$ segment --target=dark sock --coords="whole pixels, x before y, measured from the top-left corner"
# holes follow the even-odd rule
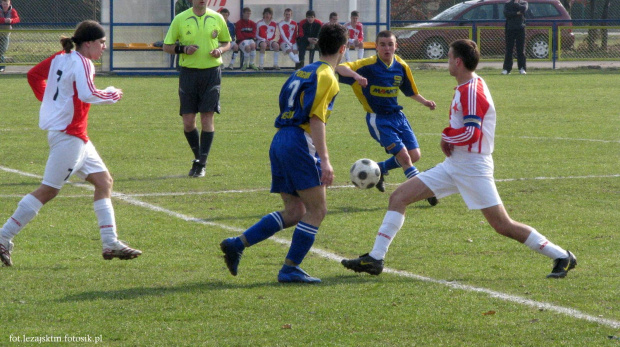
[[[206,164],[212,142],[213,142],[214,132],[208,132],[202,131],[200,137],[200,151],[199,160],[202,165]]]
[[[195,159],[198,159],[200,155],[199,151],[200,149],[200,139],[198,129],[197,131],[197,128],[190,132],[184,132],[185,136],[190,147],[195,157]]]

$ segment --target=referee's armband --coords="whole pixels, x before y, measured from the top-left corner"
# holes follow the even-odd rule
[[[185,53],[186,46],[184,45],[177,44],[174,50],[175,54],[181,54]]]

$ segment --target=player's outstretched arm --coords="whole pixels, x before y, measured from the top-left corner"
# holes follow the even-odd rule
[[[360,86],[365,87],[368,85],[367,79],[351,69],[351,68],[345,65],[341,64],[336,67],[336,71],[340,76],[353,78]]]
[[[425,98],[420,94],[416,94],[416,95],[411,96],[411,98],[418,102],[427,107],[432,111],[433,109],[434,111],[436,107],[436,103],[434,101],[430,100],[428,100]]]

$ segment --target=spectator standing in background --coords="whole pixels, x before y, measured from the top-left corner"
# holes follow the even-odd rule
[[[505,26],[505,34],[506,48],[502,74],[506,75],[511,73],[513,62],[513,49],[516,44],[517,60],[518,67],[520,74],[526,74],[526,59],[524,51],[525,43],[525,14],[528,8],[528,3],[523,0],[509,0],[504,7],[504,15],[506,19]]]
[[[11,0],[1,0],[0,13],[0,30],[8,30],[12,29],[12,24],[16,24],[20,22],[20,19],[17,12],[11,4]],[[5,72],[5,67],[4,65],[5,61],[5,52],[7,51],[9,43],[10,32],[0,32],[0,72]]]
[[[309,51],[309,63],[313,63],[314,59],[314,55],[318,41],[318,35],[322,25],[322,22],[316,18],[316,13],[312,10],[306,11],[306,19],[302,20],[299,24],[298,40],[297,40],[299,51],[299,59],[300,63],[296,64],[296,70],[302,67],[306,64],[304,63],[306,51]]]

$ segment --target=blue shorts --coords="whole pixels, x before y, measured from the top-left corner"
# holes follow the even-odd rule
[[[279,129],[273,138],[269,152],[271,165],[272,180],[271,193],[285,193],[298,196],[297,191],[308,189],[321,185],[321,175],[320,160],[311,139],[310,135],[296,125]]]
[[[367,113],[366,121],[370,133],[373,138],[383,146],[386,152],[395,155],[403,148],[406,148],[408,151],[419,148],[418,141],[406,117],[401,111],[390,115],[379,115],[372,113]]]

